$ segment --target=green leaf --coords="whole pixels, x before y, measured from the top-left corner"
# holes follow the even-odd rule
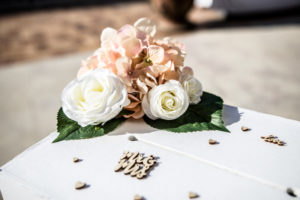
[[[60,108],[57,115],[57,130],[59,133],[58,137],[52,142],[58,142],[64,140],[82,139],[91,138],[95,137],[102,136],[112,131],[125,121],[126,119],[122,117],[116,118],[113,119],[107,122],[103,125],[90,125],[85,127],[81,127],[77,122],[70,119],[65,115],[62,109],[63,108]]]
[[[188,132],[208,130],[217,130],[226,132],[230,132],[225,126],[222,118],[223,100],[219,97],[210,93],[204,92],[201,98],[201,102],[195,105],[190,105],[187,111],[183,115],[178,118],[174,120],[166,120],[160,119],[152,120],[146,116],[144,116],[144,121],[151,126],[155,128],[169,131],[174,132]]]

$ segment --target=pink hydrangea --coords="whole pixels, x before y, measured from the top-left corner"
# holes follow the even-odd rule
[[[92,55],[82,62],[82,66],[78,72],[78,78],[90,70],[93,70],[99,68],[107,68],[121,78],[126,86],[129,98],[131,102],[125,109],[133,112],[123,117],[132,117],[137,119],[143,117],[144,113],[142,105],[142,101],[145,95],[154,87],[165,83],[170,80],[185,81],[189,76],[193,76],[192,68],[184,67],[185,50],[183,45],[169,38],[165,38],[162,40],[153,40],[156,32],[156,26],[153,22],[146,18],[142,18],[137,20],[134,25],[125,25],[118,30],[111,28],[105,28],[102,32],[100,39],[102,45]]]

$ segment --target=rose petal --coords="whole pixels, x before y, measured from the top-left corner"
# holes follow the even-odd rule
[[[146,103],[143,98],[142,105],[145,106],[144,111],[150,118],[149,113],[153,116],[166,120],[173,120],[177,118],[183,114],[187,109],[189,105],[189,98],[187,93],[183,88],[181,83],[175,80],[170,80],[162,85],[157,86],[151,89],[147,96],[148,96]],[[150,112],[147,108],[147,101],[150,106]]]
[[[144,112],[147,116],[148,117],[153,120],[157,119],[157,117],[156,117],[152,114],[150,110],[150,106],[148,98],[148,95],[145,95],[142,101],[142,107]]]
[[[80,126],[84,127],[90,125],[95,125],[102,124],[112,119],[118,115],[125,105],[126,107],[130,102],[128,98],[128,94],[125,86],[119,78],[107,69],[99,68],[98,69],[90,71],[83,76],[70,82],[64,89],[61,98],[63,111],[67,117],[77,122]]]

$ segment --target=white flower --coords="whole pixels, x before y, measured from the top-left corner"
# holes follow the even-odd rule
[[[149,93],[143,98],[142,105],[143,109],[145,113],[150,119],[154,120],[158,118],[168,120],[172,120],[177,118],[183,114],[187,109],[189,105],[189,100],[188,96],[186,92],[178,81],[174,80],[170,80],[164,84],[159,85],[151,89]]]
[[[183,82],[183,86],[186,91],[188,94],[190,102],[190,104],[196,104],[200,102],[202,94],[203,94],[202,87],[201,83],[196,79],[196,78],[192,77]]]
[[[124,106],[127,106],[130,102],[128,98],[126,88],[122,81],[115,75],[107,69],[100,68],[95,70],[92,70],[79,78],[72,81],[64,88],[62,95],[62,107],[65,114],[71,119],[77,122],[83,127],[89,125],[95,125],[106,122],[118,115]]]
[[[185,67],[181,70],[180,81],[188,94],[190,100],[190,104],[196,104],[200,102],[201,100],[200,96],[201,97],[203,93],[202,86],[202,84],[193,76],[193,72],[192,68],[188,67]]]

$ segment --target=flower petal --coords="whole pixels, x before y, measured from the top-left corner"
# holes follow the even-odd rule
[[[151,113],[150,106],[148,98],[148,95],[145,95],[142,101],[142,107],[144,112],[147,116],[148,117],[153,120],[157,119],[157,117],[156,117]]]
[[[183,66],[184,62],[184,55],[179,52],[181,51],[174,49],[170,49],[168,50],[167,50],[166,54],[167,54],[166,58],[172,60],[173,62],[177,67],[182,66]]]
[[[149,79],[150,78],[146,78],[145,81],[146,84],[152,88],[156,86],[157,84],[156,79],[154,83],[154,81]]]
[[[126,110],[133,111],[133,113],[132,114],[124,115],[123,116],[123,117],[128,118],[133,117],[131,118],[137,119],[141,119],[139,118],[143,117],[144,113],[140,104],[140,101],[139,104],[136,106],[132,108],[126,108]]]
[[[156,77],[161,74],[165,72],[165,71],[172,70],[172,66],[171,63],[168,63],[164,65],[158,65],[152,66],[152,71],[154,71],[156,75],[153,75]]]
[[[128,38],[121,41],[121,44],[124,49],[125,49],[126,55],[126,56],[131,57],[135,57],[139,54],[142,49],[142,45],[141,41],[134,37],[130,38]]]
[[[163,74],[165,74],[164,79],[168,81],[169,80],[179,80],[179,73],[175,71],[167,71]]]
[[[110,41],[113,41],[115,38],[117,34],[117,31],[115,29],[108,27],[106,28],[102,31],[101,36],[100,38],[101,42],[102,43]]]
[[[81,64],[81,68],[79,70],[77,74],[77,77],[80,77],[81,76],[90,70],[95,69],[99,68],[98,67],[98,60],[97,56],[91,56],[86,59],[88,60],[82,60]]]
[[[123,108],[127,109],[130,109],[135,108],[139,103],[140,105],[140,101],[136,102],[132,102],[127,106]]]
[[[118,30],[117,35],[118,33],[118,35],[121,39],[125,39],[129,37],[130,38],[136,37],[136,32],[134,27],[128,24],[127,24],[123,26]]]
[[[91,69],[94,69],[98,68],[98,60],[97,56],[91,56],[90,58],[89,56],[87,63],[87,67]]]
[[[159,76],[160,72],[160,66],[154,65],[156,66],[149,66],[146,68],[144,68],[144,72],[146,75],[149,74],[153,77],[155,77],[155,78]]]
[[[131,94],[128,94],[128,98],[131,100],[138,101],[140,101],[138,98]]]
[[[117,59],[116,63],[117,73],[119,76],[124,77],[128,76],[128,73],[131,69],[131,60],[129,58],[125,57],[120,57],[122,58]]]
[[[103,67],[104,68],[105,68],[109,70],[115,74],[117,75],[117,69],[115,64],[109,64]]]
[[[189,105],[189,98],[187,93],[182,86],[181,83],[175,80],[170,80],[165,83],[152,88],[148,94],[148,103],[150,103],[150,113],[149,111],[145,112],[148,116],[149,113],[161,119],[168,120],[172,120],[177,118],[183,114],[187,109]]]
[[[77,76],[78,78],[85,74],[90,70],[92,70],[85,66],[82,66],[79,70],[77,74]]]
[[[83,76],[70,82],[64,89],[61,96],[63,112],[65,113],[67,117],[77,122],[80,126],[84,127],[88,125],[95,125],[106,122],[117,116],[123,108],[123,107],[128,105],[130,102],[128,98],[128,94],[125,86],[119,78],[114,74],[108,70],[101,68],[95,69],[97,70],[90,71]]]
[[[156,26],[150,19],[146,18],[142,18],[138,19],[134,24],[134,27],[139,31],[143,32],[151,36],[152,38],[155,35],[156,31]]]
[[[152,62],[157,64],[161,63],[164,59],[165,54],[164,53],[164,49],[162,47],[155,45],[150,45],[148,48],[148,53],[149,57]]]
[[[193,71],[191,67],[184,67],[182,70],[180,77],[180,82],[186,81],[187,80],[192,77],[193,77]]]
[[[132,114],[132,117],[135,119],[139,119],[143,117],[144,116],[144,112],[142,108],[141,107],[140,105],[138,111]]]
[[[148,88],[146,84],[143,82],[139,80],[141,79],[137,79],[136,83],[137,81],[137,85],[140,91],[144,94],[146,94],[148,92]]]

